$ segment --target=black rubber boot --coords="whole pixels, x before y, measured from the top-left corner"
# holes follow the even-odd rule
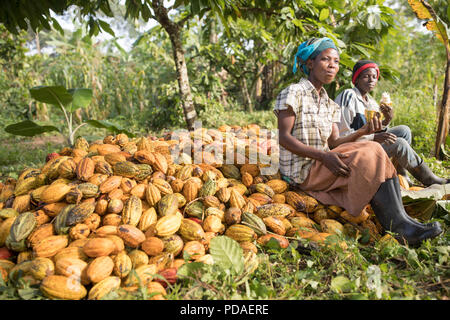
[[[395,168],[397,169],[397,173],[402,176],[404,177],[410,187],[411,185],[412,187],[413,183],[409,177],[407,173],[407,170],[406,169],[402,167],[397,167],[399,168]]]
[[[422,163],[418,166],[409,170],[409,171],[413,177],[423,184],[423,185],[427,187],[434,184],[445,184],[450,183],[450,179],[442,178],[439,177],[434,174],[424,161],[422,161]]]
[[[398,240],[403,243],[413,246],[418,245],[423,241],[427,239],[431,239],[439,235],[442,231],[440,224],[437,222],[426,225],[416,221],[408,216],[403,206],[399,182],[397,177],[387,180],[381,184],[377,192],[372,199],[370,203],[373,210],[379,222],[385,230],[393,232]]]
[[[424,225],[427,227],[436,227],[438,224],[438,222],[434,222],[424,223],[423,224],[415,219],[408,215],[406,211],[405,210],[406,214],[406,218],[410,220],[412,222],[420,226]],[[396,194],[399,199],[402,199],[401,190],[400,188],[395,188],[395,190]],[[439,226],[440,228],[440,225]]]
[[[406,179],[407,183],[411,186],[413,185],[413,183],[410,178],[409,178],[407,173],[408,171],[402,166],[394,159],[393,158],[392,162],[397,172],[397,174],[402,176]]]

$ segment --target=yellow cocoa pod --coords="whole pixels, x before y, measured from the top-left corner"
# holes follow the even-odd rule
[[[241,209],[246,203],[245,199],[243,197],[236,189],[232,188],[230,193],[230,197],[229,201],[230,207],[235,207]]]
[[[12,205],[12,209],[16,210],[19,213],[23,213],[29,210],[30,210],[31,200],[31,196],[28,194],[24,195],[23,195],[15,197]]]
[[[322,232],[333,234],[343,234],[344,232],[344,228],[342,224],[335,220],[331,219],[322,219],[320,222],[320,227],[321,225]]]
[[[125,278],[130,272],[132,268],[132,262],[126,251],[122,251],[114,257],[114,270],[113,268],[114,275],[118,276],[120,278]]]
[[[11,217],[6,219],[2,222],[0,222],[0,247],[4,246],[5,243],[7,238],[10,233],[10,231],[11,227],[16,219],[16,217]]]
[[[60,275],[51,275],[44,278],[41,283],[40,288],[41,292],[47,297],[51,299],[79,300],[83,298],[87,295],[87,291],[85,287],[79,282],[76,279]]]
[[[139,229],[144,232],[152,225],[154,225],[157,221],[158,218],[157,215],[156,211],[154,207],[152,207],[144,211],[140,219],[138,226]]]
[[[225,231],[225,235],[239,242],[250,242],[256,239],[257,235],[253,229],[247,226],[240,224],[234,224],[230,226],[229,226],[227,230]]]
[[[367,209],[363,209],[361,213],[357,216],[354,216],[350,214],[345,210],[340,213],[340,217],[349,222],[356,224],[360,224],[365,221],[369,218],[369,213],[365,210]]]
[[[205,255],[205,248],[204,246],[201,242],[197,241],[189,241],[184,244],[183,252],[184,252],[188,254],[190,260],[194,260],[200,258],[200,257]]]
[[[135,269],[143,265],[147,265],[149,262],[149,258],[147,254],[143,251],[138,249],[134,249],[129,252],[128,255],[130,258],[132,263],[132,267]]]
[[[155,275],[158,272],[156,264],[149,264],[147,265],[143,265],[134,270],[136,271],[135,272],[129,273],[123,283],[125,287],[136,286],[142,285],[145,286],[150,282],[152,281]]]
[[[111,275],[113,271],[114,266],[114,262],[112,258],[108,256],[102,256],[96,258],[89,263],[86,270],[87,276],[92,283],[97,283],[105,279]]]
[[[183,218],[178,232],[183,239],[183,240],[188,241],[198,240],[199,241],[205,238],[205,233],[200,224],[190,219],[184,218]]]
[[[149,183],[147,186],[145,193],[145,197],[149,205],[153,207],[154,206],[161,200],[161,193],[160,189],[156,187],[153,183]]]
[[[97,283],[89,290],[88,299],[91,300],[100,300],[106,295],[112,291],[117,289],[119,288],[121,283],[121,279],[119,277],[115,276],[110,276]]]
[[[141,199],[134,195],[131,195],[129,199],[125,201],[124,206],[122,212],[122,222],[123,224],[127,224],[135,226],[137,226],[142,215],[142,203]]]
[[[180,229],[182,221],[182,219],[179,215],[173,214],[169,215],[164,216],[157,220],[155,227],[156,232],[158,237],[164,237],[169,236],[174,234]]]
[[[30,267],[30,273],[35,279],[39,280],[43,280],[46,276],[53,275],[55,271],[55,266],[52,260],[48,258],[38,257],[34,259],[33,259],[31,264]]]
[[[282,221],[278,218],[273,216],[269,216],[269,217],[262,218],[263,221],[266,226],[272,231],[277,234],[281,235],[285,235],[286,231],[286,229]]]
[[[68,257],[63,258],[59,258],[55,264],[55,274],[62,275],[81,282],[83,285],[87,285],[90,281],[87,275],[87,269],[88,263],[80,259]]]
[[[67,235],[54,235],[45,238],[36,244],[33,249],[34,256],[39,257],[48,257],[46,258],[52,257],[58,253],[58,252],[67,247],[69,241]]]
[[[260,236],[257,240],[258,244],[265,246],[271,239],[275,239],[279,244],[281,248],[287,248],[289,245],[289,241],[284,237],[280,235],[276,234],[268,234]]]
[[[87,261],[89,258],[84,252],[82,248],[77,246],[70,246],[61,250],[56,254],[55,254],[52,259],[56,264],[59,259],[66,258],[72,258],[79,259],[83,261]]]
[[[266,183],[275,193],[276,194],[281,194],[285,192],[288,188],[288,183],[283,180],[279,179],[273,179],[266,182]]]

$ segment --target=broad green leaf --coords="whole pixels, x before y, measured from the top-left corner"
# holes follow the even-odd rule
[[[69,112],[73,112],[78,109],[87,107],[91,102],[92,101],[93,93],[91,89],[83,88],[77,88],[73,89],[69,89],[68,92],[72,95],[73,99],[72,105],[66,108]]]
[[[350,291],[352,287],[352,283],[351,282],[347,277],[343,276],[338,276],[334,278],[333,278],[331,282],[331,289],[338,293],[346,292]]]
[[[216,264],[220,266],[224,269],[232,269],[235,274],[239,274],[243,272],[244,268],[244,262],[243,251],[239,244],[234,240],[226,236],[218,236],[211,239],[209,249],[210,247],[210,253],[213,257]]]
[[[321,7],[327,5],[327,4],[326,0],[313,0],[313,2],[314,6]]]
[[[445,195],[450,193],[450,184],[440,185],[436,184],[423,189],[415,191],[413,190],[401,190],[403,204],[408,214],[414,217],[424,221],[429,220],[433,215],[436,211],[437,207],[437,201],[441,200]]]
[[[329,17],[329,13],[330,13],[328,8],[323,8],[320,12],[319,19],[320,21],[324,21],[325,20]]]
[[[25,121],[7,126],[5,129],[5,131],[13,135],[26,136],[30,137],[44,133],[45,132],[58,131],[60,130],[56,127],[52,126],[43,126],[39,125],[34,122],[29,120],[25,120]]]
[[[67,91],[65,87],[61,86],[39,86],[29,89],[31,95],[35,100],[46,103],[59,106],[61,105],[65,106],[72,102],[73,99],[71,94]]]
[[[113,124],[105,120],[87,120],[86,123],[94,127],[98,128],[102,128],[106,129],[111,132],[116,134],[121,133],[125,133],[130,137],[135,137],[135,135],[118,125]]]

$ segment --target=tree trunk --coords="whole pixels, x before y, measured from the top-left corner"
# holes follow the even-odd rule
[[[40,38],[39,40],[39,31],[36,31],[35,34],[35,38],[37,53],[39,55],[41,55]]]
[[[441,106],[440,106],[437,132],[435,144],[435,155],[434,155],[436,159],[443,160],[444,156],[440,146],[444,145],[448,134],[449,126],[449,113],[450,97],[449,93],[450,85],[450,52],[447,52],[447,61],[443,93]]]
[[[253,106],[251,98],[249,92],[246,79],[244,75],[241,79],[241,86],[243,98],[245,106],[245,110],[249,112],[253,112]]]
[[[194,106],[193,99],[190,87],[186,62],[183,49],[181,36],[182,28],[176,23],[169,18],[167,9],[163,5],[163,1],[157,0],[152,0],[152,6],[155,13],[156,20],[158,21],[168,34],[171,41],[177,77],[183,110],[188,130],[194,130],[194,123],[198,117]]]

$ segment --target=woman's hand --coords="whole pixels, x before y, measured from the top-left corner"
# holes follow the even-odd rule
[[[375,133],[374,136],[374,141],[380,143],[380,144],[385,143],[389,145],[395,143],[397,136],[391,133],[386,132],[383,132],[379,133]]]
[[[350,168],[340,159],[347,158],[348,158],[348,155],[340,153],[334,152],[325,152],[321,160],[325,166],[336,176],[342,176],[347,177],[350,173]]]
[[[359,129],[364,135],[368,135],[376,132],[381,130],[382,128],[382,121],[381,121],[379,116],[376,114],[371,120],[367,121],[367,123]]]
[[[386,104],[381,104],[380,106],[380,110],[382,113],[385,119],[386,120],[382,123],[385,125],[387,125],[392,120],[394,115],[393,110],[394,109],[390,106],[384,105]]]

